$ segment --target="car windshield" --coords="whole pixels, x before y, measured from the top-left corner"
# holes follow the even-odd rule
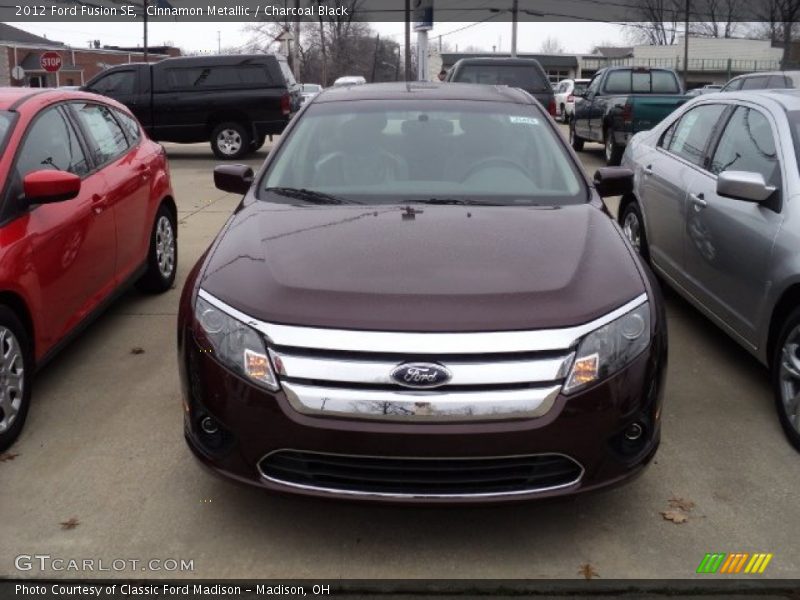
[[[486,204],[556,206],[587,202],[588,192],[576,166],[565,150],[565,145],[541,111],[532,105],[497,102],[448,101],[380,101],[362,100],[351,102],[329,102],[312,105],[303,115],[281,147],[262,179],[260,197],[273,202],[385,204],[423,202],[447,204]]]
[[[319,92],[320,90],[320,86],[316,84],[303,84],[301,89],[305,92]]]
[[[787,116],[791,125],[791,131],[795,152],[796,160],[798,164],[798,169],[800,172],[800,111],[788,111]]]
[[[2,146],[9,131],[10,131],[13,120],[14,113],[6,111],[0,111],[0,146]]]
[[[586,90],[588,86],[588,82],[581,82],[579,83],[575,83],[573,91],[573,95],[583,94],[582,93]]]
[[[518,65],[472,65],[466,64],[458,70],[454,82],[496,85],[506,85],[536,91],[546,91],[552,89],[550,84],[534,66]]]

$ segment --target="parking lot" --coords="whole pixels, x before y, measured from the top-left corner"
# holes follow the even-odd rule
[[[237,204],[238,198],[214,189],[212,178],[213,158],[206,144],[168,147],[179,212],[179,267],[177,288],[158,298],[129,292],[49,365],[38,379],[26,430],[0,463],[1,576],[78,576],[76,572],[17,571],[14,558],[21,554],[42,554],[68,559],[192,560],[193,571],[121,571],[81,573],[85,576],[149,577],[487,578],[575,578],[590,569],[603,578],[691,578],[706,552],[767,552],[775,554],[763,577],[795,577],[800,563],[796,550],[800,530],[796,507],[800,484],[800,457],[784,439],[775,412],[766,370],[684,301],[667,291],[670,345],[661,448],[649,470],[632,484],[609,491],[561,501],[482,508],[414,508],[355,504],[276,496],[214,478],[198,465],[184,444],[175,351],[175,324],[178,297],[186,274]],[[589,143],[581,158],[590,174],[602,163],[602,147]],[[678,524],[664,518],[671,502],[683,505],[689,520]],[[247,162],[257,167],[266,155],[264,149]]]

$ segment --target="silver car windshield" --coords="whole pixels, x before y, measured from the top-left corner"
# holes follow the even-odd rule
[[[381,204],[421,201],[515,205],[542,205],[555,206],[587,202],[588,191],[575,163],[567,154],[564,142],[554,130],[543,113],[534,106],[500,102],[442,101],[365,101],[313,104],[301,117],[262,179],[259,197],[273,201],[315,200],[309,194],[316,194],[319,202]],[[290,189],[290,196],[280,194]]]

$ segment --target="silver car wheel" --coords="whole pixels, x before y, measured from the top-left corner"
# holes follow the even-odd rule
[[[230,129],[221,130],[217,137],[217,145],[219,149],[223,154],[232,156],[239,152],[242,147],[242,137],[236,130],[228,128]]]
[[[788,420],[796,431],[800,432],[800,326],[796,326],[787,337],[781,352],[780,376],[780,390],[782,403]]]
[[[172,224],[168,218],[162,215],[159,218],[156,225],[156,237],[155,241],[156,255],[159,270],[163,278],[167,279],[172,275],[175,265],[175,238]]]
[[[638,253],[641,254],[641,225],[638,217],[636,213],[631,211],[626,214],[623,223],[623,231],[626,237]]]
[[[19,343],[11,330],[5,327],[0,327],[0,434],[8,431],[18,416],[22,404],[24,385],[24,367],[22,353]]]

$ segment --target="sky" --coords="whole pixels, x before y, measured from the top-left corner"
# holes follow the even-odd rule
[[[617,25],[601,23],[567,23],[528,22],[518,24],[518,52],[537,52],[546,37],[555,37],[567,53],[587,53],[600,44],[626,45],[623,28]],[[187,51],[217,52],[218,39],[223,48],[239,46],[246,42],[248,35],[244,30],[245,23],[171,23],[149,23],[149,45],[159,45],[169,42]],[[142,44],[142,23],[37,22],[33,23],[11,23],[15,27],[78,47],[87,47],[90,40],[99,39],[102,45],[135,46]],[[453,47],[457,46],[462,50],[468,46],[478,46],[487,51],[509,52],[511,39],[511,23],[488,23],[476,24],[452,22],[436,24],[428,36],[435,45],[439,36]],[[371,24],[380,35],[402,43],[404,36],[404,23],[382,22]]]

